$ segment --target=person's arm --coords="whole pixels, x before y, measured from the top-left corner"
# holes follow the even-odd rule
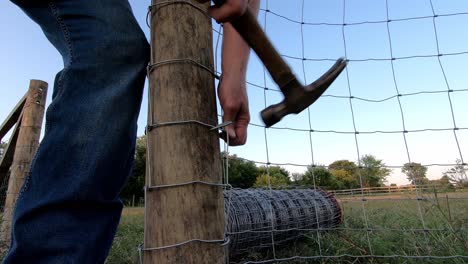
[[[222,52],[222,75],[218,90],[219,99],[224,112],[223,117],[223,121],[231,121],[234,123],[226,128],[229,138],[229,143],[233,146],[245,144],[247,137],[247,127],[250,121],[250,117],[246,87],[246,73],[250,50],[248,45],[237,32],[230,23],[224,23],[224,30]],[[261,0],[232,0],[228,1],[218,9],[214,8],[210,10],[210,13],[218,22],[227,21],[244,13],[246,9],[244,8],[243,3],[248,4],[250,10],[257,16]],[[231,11],[236,8],[242,12]],[[227,5],[231,2],[231,6]]]

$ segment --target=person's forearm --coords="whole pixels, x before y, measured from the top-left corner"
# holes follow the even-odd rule
[[[236,78],[245,81],[248,60],[249,58],[250,48],[248,45],[230,23],[224,23],[224,31],[222,51],[222,70],[223,78]],[[256,16],[258,13],[260,2],[260,0],[249,0],[249,8],[252,13]]]

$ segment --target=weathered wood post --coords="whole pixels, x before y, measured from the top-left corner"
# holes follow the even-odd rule
[[[31,163],[38,147],[45,106],[48,84],[39,80],[31,80],[24,107],[23,106],[22,116],[20,120],[18,133],[16,145],[11,166],[7,192],[3,214],[3,219],[0,232],[2,243],[9,245],[10,243],[11,225],[12,217],[18,195],[25,179],[28,175]]]
[[[217,125],[215,90],[213,74],[212,28],[211,20],[206,13],[208,3],[203,5],[191,0],[181,1],[153,0],[151,8],[151,34],[152,48],[151,63],[149,67],[150,91],[147,137],[148,141],[145,226],[144,263],[224,263],[224,218],[223,187],[215,184],[221,184],[221,168],[218,132],[203,124]]]

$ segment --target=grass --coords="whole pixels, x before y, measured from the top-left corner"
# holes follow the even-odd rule
[[[116,234],[110,253],[106,262],[108,264],[130,264],[139,263],[138,246],[143,242],[144,226],[144,208],[125,208],[122,215],[121,221]]]
[[[340,199],[344,217],[341,228],[345,230],[314,232],[306,233],[304,238],[288,245],[276,246],[276,258],[285,258],[295,256],[326,256],[349,255],[355,256],[372,255],[380,255],[389,256],[393,255],[412,256],[453,256],[457,255],[468,256],[468,205],[467,200],[462,198],[468,198],[468,193],[462,194],[451,194],[448,207],[445,197],[437,197],[426,195],[424,200],[410,200],[404,198],[414,198],[414,196],[391,197],[394,199],[368,199],[364,202],[360,199]],[[372,258],[344,257],[339,259],[325,259],[320,263],[464,263],[467,259],[444,259]],[[273,258],[272,250],[261,253],[249,254],[237,260],[238,261],[269,259]],[[306,263],[308,262],[291,261],[288,263]],[[423,220],[427,230],[423,229]]]
[[[312,232],[305,234],[304,238],[288,244],[276,246],[276,258],[296,256],[329,256],[345,255],[359,256],[372,255],[433,256],[441,256],[468,255],[468,205],[467,201],[468,193],[449,193],[448,207],[445,194],[436,197],[432,194],[425,194],[422,200],[416,200],[414,195],[409,194],[389,197],[369,197],[365,202],[358,198],[341,198],[340,202],[343,212],[343,222],[341,226],[344,230]],[[107,262],[108,264],[138,263],[138,256],[137,247],[143,240],[144,208],[126,208]],[[338,259],[324,259],[321,263],[463,263],[468,259],[445,259],[367,258],[343,257]],[[251,261],[273,258],[272,251],[267,249],[260,252],[250,252],[232,261],[236,262]],[[287,263],[317,263],[309,259],[309,261],[291,261]],[[422,218],[425,226],[428,231],[424,231]]]
[[[424,194],[426,199],[416,201],[414,195],[404,195],[388,197],[367,197],[366,201],[357,198],[341,198],[340,202],[343,212],[343,222],[341,226],[344,230],[323,231],[306,233],[303,238],[285,245],[277,245],[275,249],[277,258],[296,256],[336,256],[345,254],[355,256],[375,255],[430,256],[441,256],[468,255],[468,192],[447,194],[448,200],[445,195]],[[143,242],[144,222],[144,208],[125,208],[113,245],[106,263],[111,264],[130,264],[139,263],[137,247]],[[466,263],[468,259],[413,259],[391,258],[387,259],[377,258],[372,259],[366,258],[343,257],[338,259],[323,259],[320,263]],[[259,252],[250,252],[233,261],[237,262],[269,259],[273,258],[271,250],[267,249]],[[318,263],[313,261],[305,262],[291,261],[287,263]],[[427,231],[414,229],[423,229],[423,218]],[[437,231],[430,229],[442,229]]]

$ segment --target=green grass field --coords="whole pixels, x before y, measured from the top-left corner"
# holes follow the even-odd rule
[[[416,200],[414,195],[408,194],[401,194],[383,197],[379,196],[366,197],[366,202],[357,197],[341,197],[340,202],[343,214],[343,222],[339,230],[305,233],[304,238],[288,244],[276,246],[276,258],[283,258],[297,256],[315,256],[319,255],[328,256],[349,255],[356,256],[371,255],[434,256],[452,256],[457,255],[468,256],[468,192],[440,194],[436,197],[432,194],[425,194],[423,200]],[[111,264],[131,264],[138,263],[138,246],[143,242],[144,222],[144,208],[125,208],[111,251],[106,263]],[[468,263],[467,259],[412,259],[392,258],[358,259],[351,257],[343,257],[338,259],[328,259],[318,263]],[[250,252],[233,261],[240,262],[249,260],[253,261],[273,258],[271,250],[264,250],[260,252]],[[317,263],[311,260],[307,261],[287,263]],[[423,230],[423,220],[427,231]]]
[[[463,193],[450,193],[447,200],[446,194],[438,194],[437,200],[433,194],[425,194],[423,200],[416,200],[414,195],[401,194],[382,197],[383,196],[367,197],[366,202],[358,198],[341,198],[340,202],[343,212],[342,230],[312,232],[305,234],[304,238],[285,245],[276,246],[276,258],[296,256],[315,256],[320,255],[329,256],[334,256],[346,254],[356,256],[371,255],[434,256],[450,256],[459,255],[468,256],[468,192]],[[143,242],[144,208],[125,208],[122,218],[107,264],[138,263],[138,255],[137,246]],[[468,259],[429,259],[373,258],[358,259],[351,257],[324,260],[320,263],[466,263]],[[272,251],[265,250],[261,252],[251,252],[234,261],[239,262],[249,260],[259,260],[272,257]],[[288,263],[317,263],[312,261],[292,262]],[[422,230],[425,224],[427,231]]]

